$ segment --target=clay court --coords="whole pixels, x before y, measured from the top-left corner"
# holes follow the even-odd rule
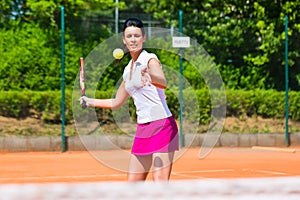
[[[203,159],[198,158],[200,148],[194,148],[188,149],[175,161],[171,177],[171,181],[180,180],[197,180],[205,178],[224,178],[228,179],[239,178],[254,178],[277,177],[295,177],[300,176],[300,147],[278,148],[225,148],[214,148],[211,153]],[[64,153],[58,152],[0,152],[0,184],[23,183],[60,183],[97,182],[120,181],[126,181],[126,172],[124,172],[112,169],[97,160],[88,151],[69,151]],[[117,151],[105,151],[113,158],[118,156]],[[153,180],[150,174],[148,181]]]

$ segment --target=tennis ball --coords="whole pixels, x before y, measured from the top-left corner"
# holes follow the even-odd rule
[[[120,59],[124,56],[124,51],[120,48],[116,48],[113,52],[113,56],[114,58],[119,60]]]

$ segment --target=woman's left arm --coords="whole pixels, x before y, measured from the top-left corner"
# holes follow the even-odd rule
[[[167,85],[167,82],[160,63],[157,59],[153,58],[149,60],[148,65],[150,78],[151,83],[155,86],[162,89],[165,89]]]

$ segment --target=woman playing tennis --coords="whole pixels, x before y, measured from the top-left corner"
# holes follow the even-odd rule
[[[85,101],[87,106],[112,109],[120,108],[128,99],[129,97],[133,98],[136,107],[137,121],[136,133],[132,147],[128,175],[128,181],[142,181],[146,180],[148,174],[151,169],[153,170],[153,177],[154,181],[168,181],[170,177],[175,151],[179,149],[178,129],[175,121],[168,107],[164,90],[166,87],[166,79],[162,70],[162,66],[156,55],[143,49],[143,44],[146,40],[146,37],[142,21],[136,18],[130,18],[125,21],[123,29],[123,42],[128,50],[132,59],[130,60],[123,73],[123,80],[117,91],[115,98],[111,99],[94,99],[83,96],[80,100],[81,105]]]

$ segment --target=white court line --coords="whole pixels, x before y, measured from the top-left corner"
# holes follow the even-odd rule
[[[103,175],[89,175],[71,176],[42,176],[36,177],[38,176],[26,177],[15,177],[11,178],[5,177],[7,178],[0,178],[0,181],[20,180],[33,180],[56,179],[72,179],[89,178],[106,177],[119,177],[128,176],[125,174],[107,174]]]
[[[103,175],[87,175],[67,176],[36,176],[18,177],[14,177],[10,178],[8,177],[0,178],[0,181],[22,180],[40,180],[63,179],[72,179],[91,178],[110,177],[123,177],[128,175],[126,174],[105,174]],[[172,175],[183,176],[187,177],[200,178],[199,176],[192,175],[188,175],[186,174],[201,173],[208,173],[227,172],[231,172],[235,170],[229,169],[219,169],[217,170],[203,170],[189,171],[185,171],[171,172]]]
[[[190,175],[190,174],[197,173],[210,173],[225,172],[232,172],[235,170],[229,169],[220,169],[216,170],[201,170],[189,171],[185,171],[171,172],[172,175],[180,176],[184,177],[195,178],[202,178],[204,177],[194,175]]]
[[[179,176],[192,177],[199,178],[199,176],[191,175],[189,174],[200,173],[209,173],[226,172],[233,172],[236,170],[230,169],[220,169],[216,170],[204,170],[188,171],[184,171],[172,172],[171,174]],[[266,170],[262,170],[250,169],[245,168],[241,170],[243,171],[247,171],[261,173],[265,174],[278,175],[287,175],[287,173],[275,171]]]
[[[255,171],[268,174],[281,175],[286,175],[286,173],[273,171],[263,170],[257,170]]]
[[[0,178],[0,181],[22,180],[38,180],[65,179],[74,179],[91,178],[110,177],[123,177],[128,175],[126,174],[105,174],[103,175],[88,175],[68,176],[35,176],[29,177],[31,176],[25,177],[14,177],[10,178],[8,177]],[[190,174],[201,173],[208,173],[227,172],[232,172],[236,170],[230,169],[218,169],[216,170],[205,170],[185,171],[174,171],[170,173],[173,175],[194,178],[201,178],[200,176],[192,175]],[[262,173],[266,174],[277,175],[287,175],[287,173],[275,171],[263,170],[259,170],[243,168],[242,171],[246,171]]]
[[[216,170],[202,170],[188,171],[178,171],[174,173],[209,173],[224,172],[231,172],[235,170],[231,169],[218,169]]]
[[[243,171],[247,171],[256,172],[268,174],[277,175],[287,175],[287,173],[275,171],[263,170],[248,169],[244,168],[246,169],[243,169]]]
[[[202,178],[204,177],[194,175],[190,175],[177,173],[175,172],[176,173],[172,172],[171,175],[179,176],[187,178],[191,178],[196,179]]]

